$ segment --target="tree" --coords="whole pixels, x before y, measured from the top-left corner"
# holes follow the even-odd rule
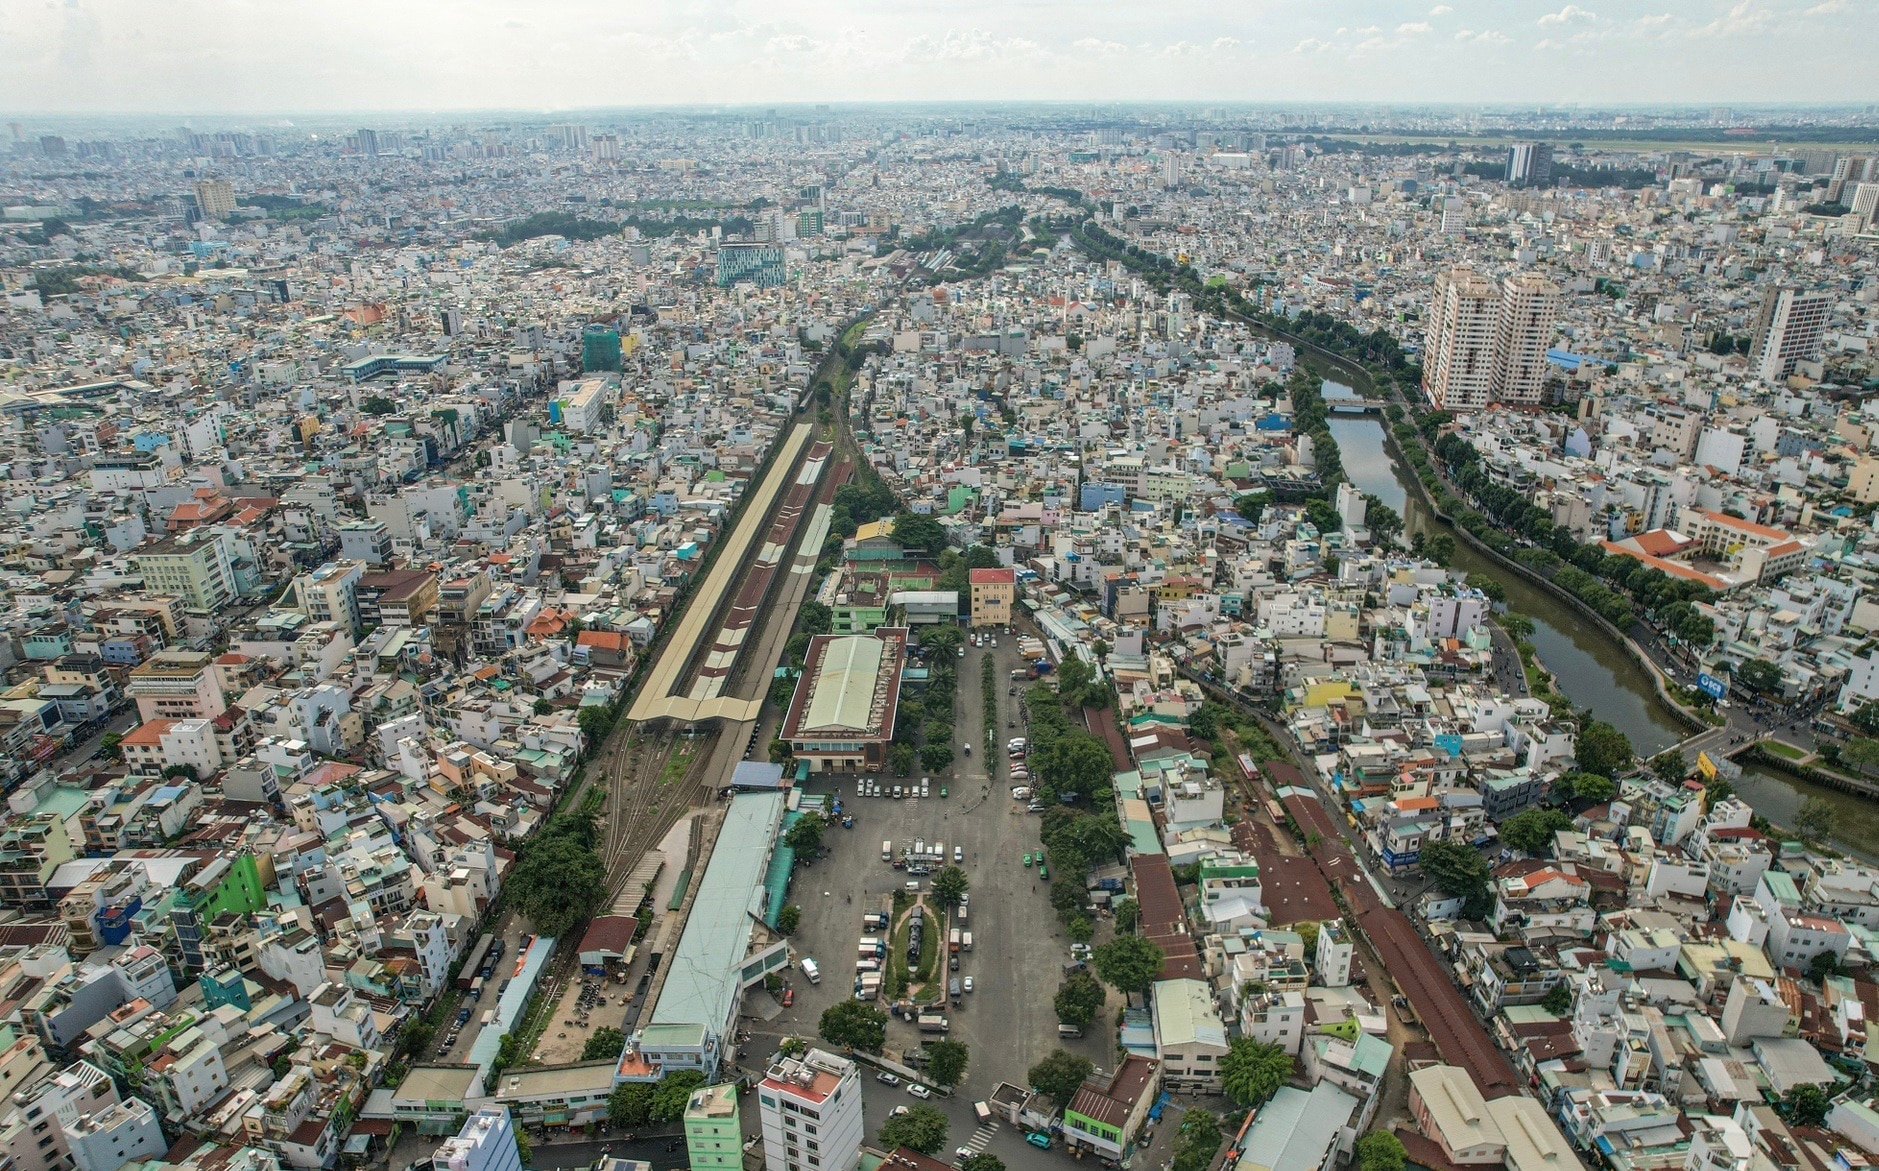
[[[1215,1116],[1204,1110],[1196,1108],[1185,1111],[1175,1140],[1171,1171],[1208,1171],[1223,1139]]]
[[[1419,854],[1419,867],[1444,893],[1465,900],[1463,914],[1469,918],[1480,918],[1492,910],[1492,899],[1489,890],[1490,871],[1485,861],[1475,850],[1456,842],[1440,840],[1423,842]]]
[[[552,705],[546,698],[537,698],[532,705],[532,713],[536,715],[545,715],[549,713],[554,709]]]
[[[792,749],[788,742],[781,739],[772,739],[767,748],[767,755],[770,762],[777,764],[785,764],[791,759]]]
[[[783,842],[796,853],[798,858],[812,859],[820,853],[825,823],[820,816],[811,814],[800,817],[784,835]]]
[[[1584,801],[1597,802],[1609,801],[1615,794],[1617,789],[1616,783],[1609,778],[1595,773],[1579,772],[1564,778],[1564,787],[1571,797]]]
[[[1065,931],[1072,941],[1078,943],[1087,943],[1094,937],[1095,931],[1094,923],[1088,914],[1078,909],[1069,913],[1064,923]],[[1053,894],[1056,888],[1053,884]]]
[[[1577,736],[1575,752],[1579,767],[1583,771],[1610,777],[1622,774],[1631,765],[1635,754],[1627,736],[1609,723],[1595,719],[1588,719],[1583,724]]]
[[[1109,749],[1101,740],[1087,732],[1074,731],[1045,745],[1034,755],[1038,776],[1052,795],[1068,793],[1086,795],[1109,783],[1114,774],[1115,764]]]
[[[1028,1076],[1031,1087],[1048,1096],[1061,1107],[1067,1106],[1083,1083],[1093,1071],[1093,1064],[1085,1058],[1057,1049],[1029,1070]]]
[[[894,743],[889,750],[888,759],[890,769],[896,777],[905,777],[909,775],[918,761],[918,753],[912,745],[904,743]]]
[[[515,1141],[518,1160],[525,1168],[532,1160],[532,1142],[522,1128],[515,1128],[512,1132]]]
[[[191,764],[183,763],[170,765],[162,770],[162,778],[174,780],[179,779],[194,782],[199,780],[198,770]]]
[[[963,1080],[969,1059],[969,1050],[965,1043],[948,1039],[943,1039],[926,1044],[927,1063],[925,1069],[926,1076],[937,1084],[948,1087],[958,1086]]]
[[[1779,1111],[1791,1125],[1810,1126],[1818,1127],[1824,1125],[1831,1105],[1830,1099],[1820,1086],[1810,1083],[1803,1083],[1792,1087],[1781,1101]]]
[[[671,1122],[682,1118],[693,1091],[706,1084],[706,1074],[697,1070],[682,1070],[664,1075],[655,1085],[651,1101],[650,1120],[654,1122]]]
[[[505,887],[540,934],[561,938],[593,913],[606,896],[605,867],[590,843],[568,835],[548,836],[546,830],[528,845]]]
[[[586,705],[577,710],[576,720],[584,741],[589,751],[597,749],[604,741],[611,730],[613,723],[612,715],[603,707],[596,705]]]
[[[1805,842],[1812,844],[1824,841],[1829,837],[1837,819],[1833,806],[1823,798],[1809,795],[1801,804],[1793,818],[1793,828]]]
[[[1442,565],[1447,565],[1453,561],[1456,545],[1455,538],[1445,533],[1438,533],[1427,541],[1425,548],[1428,558]]]
[[[396,404],[390,399],[378,395],[374,395],[365,399],[361,404],[361,408],[365,413],[376,416],[380,416],[392,414],[397,410]]]
[[[1316,949],[1321,927],[1320,923],[1316,921],[1306,920],[1291,924],[1290,928],[1300,936],[1303,946],[1303,950],[1306,957],[1315,956]]]
[[[957,625],[940,624],[922,629],[920,636],[920,645],[927,648],[935,655],[943,656],[951,653],[963,642],[964,636]]]
[[[1294,1072],[1294,1058],[1279,1046],[1241,1037],[1231,1042],[1228,1053],[1221,1058],[1219,1067],[1223,1088],[1230,1099],[1242,1107],[1254,1107],[1262,1104],[1286,1084]]]
[[[1125,897],[1115,904],[1113,910],[1117,931],[1133,931],[1139,918],[1139,905],[1133,897]]]
[[[801,914],[801,906],[794,904],[787,904],[778,911],[776,926],[778,933],[787,936],[793,934],[800,924]]]
[[[1373,538],[1379,545],[1392,546],[1403,530],[1404,524],[1402,516],[1375,495],[1366,493],[1364,497],[1366,504],[1364,527],[1369,529]]]
[[[903,1114],[891,1118],[880,1128],[878,1135],[880,1147],[890,1152],[903,1146],[927,1155],[932,1155],[945,1145],[949,1123],[946,1115],[936,1107],[926,1104],[917,1104]]]
[[[1672,784],[1679,783],[1688,772],[1688,766],[1681,752],[1675,748],[1668,748],[1651,757],[1646,766],[1662,781]]]
[[[100,742],[100,750],[107,759],[114,760],[120,760],[122,756],[121,742],[123,738],[121,733],[113,731],[104,734]]]
[[[653,1084],[644,1082],[626,1082],[615,1087],[608,1098],[608,1119],[610,1124],[617,1127],[637,1128],[650,1122]]]
[[[995,1155],[981,1152],[970,1156],[958,1164],[958,1171],[1007,1171],[1006,1165]]]
[[[1571,1012],[1573,1005],[1573,993],[1570,984],[1562,982],[1549,989],[1540,1004],[1543,1009],[1557,1017],[1562,1017]]]
[[[1840,957],[1831,950],[1825,950],[1816,954],[1808,965],[1808,975],[1818,983],[1824,983],[1826,979],[1839,973],[1841,969]]]
[[[813,635],[829,633],[832,629],[832,612],[828,606],[812,599],[804,602],[799,613],[800,630]]]
[[[945,867],[934,876],[930,884],[933,895],[945,906],[949,908],[956,907],[967,893],[969,886],[969,880],[964,870],[957,866],[950,866]]]
[[[1840,751],[1839,758],[1841,763],[1853,765],[1862,775],[1879,766],[1879,739],[1863,737],[1853,737]]]
[[[1093,962],[1097,972],[1103,980],[1125,993],[1146,994],[1159,976],[1165,954],[1161,948],[1143,936],[1128,935],[1118,937],[1094,949]]]
[[[1103,1006],[1106,996],[1102,984],[1087,972],[1076,971],[1062,985],[1054,998],[1054,1007],[1060,1023],[1081,1028],[1090,1024]]]
[[[910,513],[902,513],[895,518],[892,528],[892,537],[905,550],[924,553],[935,558],[946,546],[945,530],[936,518]]]
[[[1236,513],[1249,523],[1255,525],[1259,524],[1270,498],[1270,493],[1261,491],[1242,495],[1236,499],[1234,505]]]
[[[1388,1130],[1374,1130],[1360,1137],[1354,1145],[1356,1171],[1403,1171],[1406,1159],[1406,1151],[1400,1140]]]
[[[1853,711],[1848,718],[1853,725],[1868,736],[1879,736],[1879,702],[1869,701]]]
[[[1550,853],[1556,831],[1571,828],[1572,818],[1559,810],[1530,807],[1501,822],[1499,829],[1501,837],[1509,846],[1530,854]]]
[[[949,743],[927,743],[918,750],[918,757],[922,767],[930,771],[940,771],[950,765],[954,758],[954,752]]]
[[[819,1019],[818,1034],[825,1040],[833,1044],[868,1052],[878,1051],[886,1039],[887,1013],[871,1006],[867,1002],[845,999],[825,1010]]]
[[[605,1059],[618,1059],[624,1047],[625,1037],[619,1029],[608,1026],[601,1026],[584,1043],[582,1061],[595,1061]]]
[[[1754,659],[1743,663],[1735,672],[1735,681],[1748,689],[1757,693],[1767,693],[1779,689],[1781,685],[1781,671],[1778,665],[1768,660]]]

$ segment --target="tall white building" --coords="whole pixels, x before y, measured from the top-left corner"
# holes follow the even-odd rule
[[[1820,352],[1831,304],[1829,292],[1820,290],[1806,291],[1790,286],[1770,288],[1764,296],[1753,331],[1750,363],[1759,378],[1767,382],[1779,382],[1792,373],[1798,361],[1816,357]]]
[[[1178,152],[1168,151],[1162,155],[1163,171],[1163,184],[1165,188],[1173,189],[1180,186],[1182,178],[1182,157]]]
[[[1487,404],[1492,386],[1493,364],[1500,296],[1493,282],[1465,266],[1438,274],[1425,330],[1424,391],[1437,408],[1455,411],[1478,410]]]
[[[1491,395],[1499,402],[1521,404],[1541,403],[1547,366],[1546,353],[1560,308],[1561,294],[1557,286],[1535,273],[1521,273],[1507,277],[1502,281],[1492,373]]]
[[[1858,185],[1850,202],[1851,213],[1857,218],[1862,229],[1871,228],[1879,214],[1879,182],[1863,182]]]
[[[522,1171],[522,1165],[509,1112],[506,1107],[485,1107],[465,1121],[457,1136],[446,1140],[434,1152],[432,1158],[433,1171]]]
[[[758,1088],[766,1171],[846,1171],[857,1164],[864,1135],[863,1104],[857,1065],[852,1061],[820,1049],[811,1049],[801,1058],[786,1058],[770,1068]]]

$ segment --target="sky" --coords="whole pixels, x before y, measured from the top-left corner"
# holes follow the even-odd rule
[[[1574,104],[1879,101],[1871,54],[1879,0],[1446,0],[731,0],[0,0],[0,110],[12,113],[238,113],[492,109],[548,111],[608,106],[897,101],[1322,101]]]

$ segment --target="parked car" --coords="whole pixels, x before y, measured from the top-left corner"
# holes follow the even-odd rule
[[[924,1100],[931,1098],[932,1092],[929,1088],[922,1084],[918,1083],[910,1083],[907,1087],[907,1092],[915,1098]]]
[[[895,1086],[900,1084],[900,1079],[894,1074],[883,1071],[876,1074],[876,1080],[881,1084],[891,1086]]]
[[[1052,1140],[1048,1134],[1041,1132],[1030,1132],[1025,1137],[1025,1141],[1036,1148],[1047,1150],[1052,1147]]]

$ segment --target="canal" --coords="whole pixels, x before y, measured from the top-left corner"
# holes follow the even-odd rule
[[[1551,594],[1485,557],[1427,509],[1407,470],[1396,465],[1385,445],[1382,416],[1331,416],[1327,426],[1338,443],[1344,473],[1360,490],[1374,495],[1403,516],[1406,538],[1417,532],[1455,535],[1454,569],[1494,578],[1504,586],[1508,606],[1534,621],[1533,645],[1545,666],[1555,676],[1559,690],[1574,702],[1625,733],[1640,756],[1645,758],[1691,735],[1657,700],[1650,677],[1616,642]],[[1837,814],[1834,844],[1866,857],[1879,856],[1879,803],[1806,782],[1755,764],[1745,764],[1736,792],[1758,813],[1779,825],[1789,824],[1802,799],[1817,795],[1832,804]],[[1327,401],[1356,395],[1349,385],[1327,379],[1323,385]]]

